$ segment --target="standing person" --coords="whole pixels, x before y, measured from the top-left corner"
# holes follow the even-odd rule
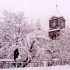
[[[19,52],[18,48],[16,48],[14,52],[14,60],[15,62],[17,57],[18,59]]]

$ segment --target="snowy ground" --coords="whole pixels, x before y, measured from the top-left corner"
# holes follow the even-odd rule
[[[57,66],[45,67],[30,67],[22,68],[18,68],[6,69],[0,69],[1,70],[70,70],[70,66],[66,65],[64,66]]]

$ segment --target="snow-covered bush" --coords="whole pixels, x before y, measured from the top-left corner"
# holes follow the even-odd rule
[[[20,47],[24,47],[29,49],[27,43],[26,38],[26,36],[27,34],[37,30],[38,30],[39,27],[40,28],[39,24],[40,25],[39,23],[38,27],[38,28],[36,27],[35,28],[32,26],[36,24],[31,25],[33,24],[29,24],[29,23],[28,19],[24,16],[24,13],[16,13],[12,12],[4,11],[2,17],[1,16],[0,27],[0,49],[1,47],[0,52],[0,54],[3,58],[4,56],[3,55],[7,56],[4,58],[12,58],[13,60],[13,53],[15,49]],[[28,51],[26,50],[28,54],[28,57],[32,58],[31,57],[31,56],[29,52],[29,50]],[[3,53],[7,52],[7,54],[6,55]],[[23,49],[22,53],[24,51]]]

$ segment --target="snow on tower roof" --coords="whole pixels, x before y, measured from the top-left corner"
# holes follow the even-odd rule
[[[63,29],[56,28],[58,29],[49,30],[49,32],[54,31],[61,30]]]

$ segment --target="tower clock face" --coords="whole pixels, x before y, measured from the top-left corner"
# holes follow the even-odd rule
[[[55,27],[56,25],[56,23],[54,21],[52,24],[52,27]]]
[[[61,22],[61,26],[64,27],[64,22]]]

